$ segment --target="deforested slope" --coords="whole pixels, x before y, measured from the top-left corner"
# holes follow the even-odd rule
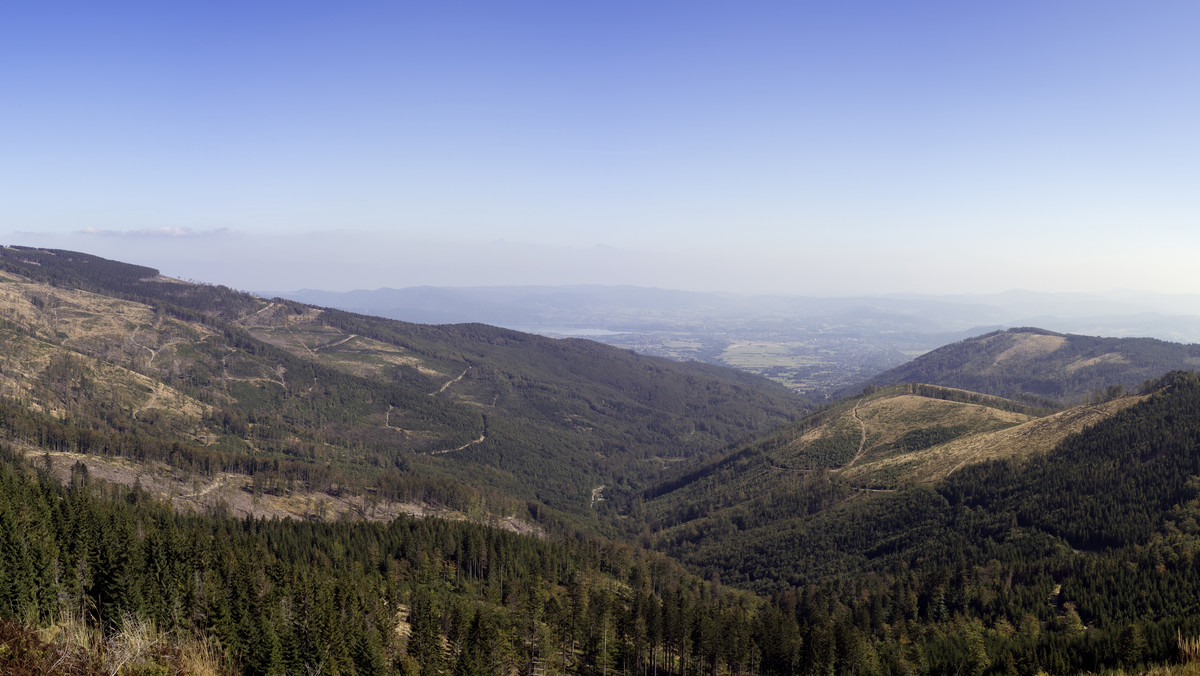
[[[275,495],[302,486],[336,494],[348,490],[383,497],[452,502],[461,509],[491,501],[472,496],[482,489],[512,506],[543,505],[591,519],[591,489],[605,484],[611,493],[642,486],[675,460],[701,457],[779,426],[803,411],[805,402],[774,382],[728,369],[648,357],[582,340],[555,340],[482,325],[421,326],[257,297],[216,286],[187,283],[163,277],[157,271],[72,252],[10,247],[0,249],[0,302],[4,303],[3,398],[9,433],[37,447],[52,439],[52,450],[126,456],[202,473],[233,472],[256,476],[262,489]]]

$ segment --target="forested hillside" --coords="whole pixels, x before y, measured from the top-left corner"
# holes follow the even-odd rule
[[[310,523],[181,515],[153,502],[138,490],[94,483],[80,463],[67,487],[27,464],[6,445],[0,457],[0,617],[46,628],[59,642],[45,645],[36,637],[0,642],[0,673],[59,673],[68,664],[79,673],[161,674],[200,673],[210,669],[250,674],[428,674],[581,673],[744,669],[755,659],[752,622],[759,601],[748,595],[711,587],[662,557],[600,540],[568,538],[546,541],[469,523],[400,518],[387,523]]]
[[[660,546],[699,569],[717,573],[726,584],[749,586],[774,596],[775,618],[795,640],[787,650],[767,659],[804,673],[928,672],[933,673],[1078,673],[1171,660],[1180,653],[1176,638],[1200,636],[1200,520],[1200,377],[1183,371],[1154,384],[1155,394],[1064,440],[1050,452],[968,465],[938,483],[867,493],[832,472],[793,476],[788,484],[747,496],[744,509],[698,528],[665,530]],[[734,477],[761,462],[753,451],[730,459]]]
[[[440,503],[455,509],[525,514],[543,504],[572,519],[592,519],[598,485],[612,494],[646,485],[675,461],[703,457],[778,426],[800,413],[805,403],[778,384],[729,369],[652,358],[582,340],[554,340],[481,325],[421,326],[258,298],[221,287],[185,283],[159,276],[157,271],[76,253],[11,247],[0,249],[4,331],[2,423],[13,439],[61,453],[74,452],[162,463],[206,479],[224,471],[254,478],[256,489],[275,496],[301,489],[337,496],[348,491],[378,499]]]
[[[728,549],[728,543],[710,538],[713,532],[728,533],[737,540],[736,549],[756,548],[756,538],[770,539],[788,524],[807,521],[811,515],[851,497],[885,493],[921,484],[930,485],[971,464],[1048,452],[1071,434],[1079,432],[1140,400],[1133,396],[1057,411],[1033,407],[998,397],[926,385],[913,384],[880,389],[846,399],[730,452],[724,457],[670,479],[642,493],[639,509],[660,545],[685,560],[701,562],[703,551]],[[767,565],[755,583],[765,584],[790,565],[786,560]]]
[[[1022,328],[996,332],[944,346],[869,380],[868,385],[884,386],[912,382],[927,383],[1037,402],[1069,404],[1105,397],[1110,388],[1139,389],[1146,380],[1156,378],[1170,370],[1200,367],[1200,345],[1186,345],[1148,338],[1106,338],[1055,333],[1038,329]],[[858,388],[853,388],[842,394],[856,393]]]
[[[1123,381],[1092,387],[1089,372],[1137,362],[1147,372],[1184,354],[1171,345],[1122,354],[1101,343],[1034,331],[996,333],[975,347],[954,347],[953,372],[1015,387],[1015,399],[930,384],[875,385],[802,418],[803,402],[765,380],[709,366],[663,361],[578,340],[552,340],[481,325],[421,326],[332,311],[163,278],[153,270],[67,252],[0,248],[0,673],[157,674],[205,673],[284,674],[1020,674],[1131,671],[1200,654],[1200,376],[1186,369],[1143,383],[1140,394],[1127,394]],[[1091,387],[1085,403],[1061,408],[1020,382]],[[410,519],[405,510],[451,518]]]
[[[796,486],[796,495],[829,499],[805,522],[778,529],[753,547],[735,545],[717,531],[706,536],[720,556],[704,564],[711,582],[701,582],[664,557],[599,540],[558,535],[544,541],[461,521],[395,519],[388,524],[273,521],[184,515],[166,508],[138,490],[97,483],[80,462],[65,486],[5,445],[0,468],[0,635],[17,636],[0,655],[0,665],[74,664],[80,674],[126,664],[128,673],[181,673],[195,663],[243,673],[490,674],[532,670],[548,673],[937,673],[1073,673],[1172,661],[1180,656],[1178,639],[1199,636],[1200,553],[1200,377],[1187,371],[1167,377],[1151,395],[1041,455],[969,466],[942,481],[885,493],[832,495],[836,477]],[[766,601],[730,588],[755,584],[771,595]],[[40,635],[24,633],[12,622],[47,627]]]

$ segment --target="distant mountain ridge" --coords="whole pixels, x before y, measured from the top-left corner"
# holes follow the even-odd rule
[[[332,292],[308,289],[278,294],[282,297],[311,304],[418,323],[486,323],[505,327],[558,325],[571,326],[589,323],[597,313],[617,313],[618,321],[621,313],[633,310],[650,313],[663,308],[714,311],[732,308],[734,304],[722,297],[694,292],[619,286],[580,285],[576,286],[420,287]]]
[[[557,337],[582,335],[604,343],[652,355],[730,366],[766,376],[815,400],[844,395],[863,382],[944,345],[1004,328],[1034,326],[1062,333],[1120,337],[1151,337],[1180,342],[1200,342],[1200,297],[1116,292],[1103,294],[1012,292],[997,294],[932,296],[914,295],[838,297],[770,296],[706,293],[640,287],[594,286],[422,287],[331,292],[307,290],[280,294],[293,300],[418,323],[480,322]]]
[[[995,294],[939,295],[909,294],[831,297],[713,293],[631,286],[572,285],[564,286],[422,287],[363,289],[341,292],[308,289],[264,294],[322,306],[423,323],[459,323],[480,322],[510,327],[590,326],[600,328],[637,330],[660,319],[673,325],[694,319],[699,312],[709,321],[810,320],[834,317],[871,317],[896,324],[888,329],[947,334],[984,327],[1038,326],[1061,332],[1128,337],[1148,336],[1173,341],[1200,340],[1200,295],[1173,295],[1128,292],[1094,293],[1055,293],[1016,291]]]
[[[799,418],[807,403],[760,377],[711,365],[658,359],[584,340],[559,340],[481,324],[415,325],[173,280],[153,270],[70,252],[0,247],[0,633],[30,623],[15,650],[0,651],[0,671],[21,673],[20,660],[55,657],[31,629],[58,634],[72,613],[116,655],[122,635],[205,636],[240,673],[449,673],[575,672],[826,674],[1138,673],[1175,659],[1200,636],[1200,377],[1190,369],[1161,374],[1132,395],[1119,379],[1193,360],[1192,346],[1075,336],[1037,329],[1000,331],[935,350],[895,376],[912,380],[972,378],[1015,399],[918,381],[871,386]],[[1047,393],[1094,385],[1084,403],[1051,407]],[[854,345],[852,331],[835,322],[826,327]],[[892,321],[868,308],[863,321]],[[404,513],[448,517],[412,521]]]
[[[270,493],[287,494],[289,485],[447,501],[456,509],[488,501],[470,496],[481,489],[511,505],[546,505],[586,519],[596,515],[590,498],[596,485],[607,485],[611,493],[657,476],[672,461],[705,455],[772,429],[803,412],[807,402],[771,381],[736,370],[651,357],[585,340],[558,340],[480,324],[427,326],[265,299],[217,286],[186,283],[160,276],[156,270],[67,251],[0,247],[0,291],[4,305],[5,365],[0,379],[25,405],[6,400],[20,435],[53,436],[61,450],[113,455],[133,454],[202,472],[233,471],[254,476]],[[89,429],[82,437],[73,427],[78,423]],[[125,451],[130,433],[139,443]]]
[[[1057,333],[1035,328],[1018,328],[994,332],[941,347],[867,381],[866,385],[885,386],[907,382],[920,382],[1008,397],[1041,399],[1061,403],[1073,403],[1114,386],[1134,389],[1170,370],[1200,367],[1200,345],[1186,345],[1149,338],[1107,338]],[[853,393],[852,388],[844,391],[843,395]]]

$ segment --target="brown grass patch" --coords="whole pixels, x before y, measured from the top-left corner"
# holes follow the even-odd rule
[[[68,612],[50,625],[34,629],[9,620],[0,620],[0,672],[8,676],[41,676],[49,674],[68,676],[112,676],[118,674],[153,674],[163,676],[216,676],[233,673],[219,652],[207,639],[178,633],[161,634],[152,622],[129,615],[122,619],[120,630],[104,635],[79,617]]]
[[[27,282],[7,280],[0,283],[0,314],[31,331],[5,335],[5,348],[0,356],[0,395],[25,396],[33,393],[32,385],[52,361],[62,354],[80,363],[91,380],[90,387],[97,396],[110,397],[142,415],[155,411],[185,428],[195,426],[208,407],[153,378],[177,374],[190,361],[178,351],[179,346],[200,341],[213,334],[209,329],[164,317],[149,306],[81,291]],[[60,406],[57,401],[34,401],[34,405],[53,413]]]
[[[994,365],[999,365],[1011,361],[1029,361],[1052,353],[1063,347],[1067,341],[1066,337],[1060,336],[1031,333],[1014,333],[1012,334],[1003,334],[997,338],[1008,338],[1011,342],[1010,346],[994,359]]]
[[[1065,370],[1069,372],[1074,372],[1081,369],[1102,364],[1124,364],[1129,362],[1123,355],[1115,353],[1108,353],[1093,358],[1076,361],[1066,366]]]
[[[906,394],[867,402],[859,407],[858,417],[866,424],[868,442],[865,457],[869,457],[872,450],[893,444],[909,432],[941,426],[965,426],[972,432],[988,431],[1027,422],[1032,419],[1030,415],[998,409],[978,404],[951,401]]]
[[[152,307],[137,302],[117,299],[80,290],[59,288],[27,282],[0,282],[0,313],[17,323],[29,326],[48,336],[61,339],[64,344],[94,353],[96,346],[123,346],[130,351],[146,350],[148,355],[167,346],[181,331],[190,340],[198,340],[213,333],[205,327],[161,318]],[[130,333],[137,331],[131,345],[125,345],[131,340]]]
[[[271,318],[271,312],[265,311],[243,321],[254,337],[286,350],[297,356],[315,360],[327,366],[359,376],[390,378],[397,367],[406,365],[414,367],[423,374],[438,377],[447,376],[442,372],[428,367],[422,359],[408,350],[359,335],[347,334],[338,329],[319,324],[319,311],[310,311],[298,316],[289,312],[280,320]]]
[[[962,437],[934,447],[860,463],[846,474],[861,482],[881,481],[897,485],[911,482],[922,483],[937,482],[965,465],[996,459],[1027,456],[1031,454],[1048,452],[1069,435],[1083,430],[1142,400],[1142,396],[1130,396],[1099,404],[1075,407],[1054,415],[1036,419],[1011,427]]]

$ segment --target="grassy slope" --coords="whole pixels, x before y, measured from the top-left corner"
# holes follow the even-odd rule
[[[970,464],[1047,452],[1068,436],[1079,432],[1140,401],[1141,396],[1129,396],[1101,403],[1074,407],[1045,417],[1027,419],[1011,425],[1000,425],[990,430],[980,428],[976,431],[943,443],[916,450],[902,450],[867,458],[845,472],[846,478],[864,485],[901,485],[917,483],[933,483]]]

